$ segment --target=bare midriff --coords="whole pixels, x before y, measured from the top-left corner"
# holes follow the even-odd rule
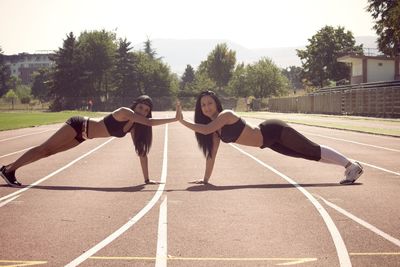
[[[258,147],[262,146],[263,142],[263,137],[261,131],[257,126],[255,127],[246,124],[241,134],[235,143],[250,146]]]

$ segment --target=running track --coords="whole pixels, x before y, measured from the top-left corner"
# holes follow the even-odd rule
[[[363,163],[366,171],[357,184],[350,186],[338,185],[344,171],[336,166],[287,157],[268,150],[221,143],[210,186],[190,184],[192,180],[202,178],[205,160],[197,147],[193,132],[176,123],[153,127],[153,146],[148,160],[152,179],[167,181],[162,185],[144,185],[138,159],[135,155],[130,137],[91,140],[69,151],[42,160],[20,169],[17,174],[22,184],[29,185],[19,190],[0,184],[0,266],[240,266],[400,266],[400,139],[387,137],[297,125],[292,126],[317,143],[328,145]],[[59,125],[39,127],[0,132],[0,163],[7,163],[21,155],[22,151],[45,140]],[[168,113],[155,113],[153,117],[163,117]],[[261,121],[256,119],[247,119],[254,125]]]

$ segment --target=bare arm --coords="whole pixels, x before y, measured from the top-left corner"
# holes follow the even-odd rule
[[[224,125],[229,124],[230,118],[232,116],[231,113],[225,112],[224,113],[220,113],[216,119],[207,124],[203,124],[195,123],[183,118],[183,116],[180,117],[180,121],[183,125],[192,130],[201,134],[207,135],[217,131],[217,130],[221,129]]]
[[[171,118],[156,119],[152,118],[148,118],[134,112],[130,109],[126,108],[121,108],[116,111],[114,111],[113,115],[121,120],[128,120],[148,126],[155,126],[164,124],[172,122],[178,121],[178,109],[175,117]]]
[[[212,154],[211,152],[212,157],[210,158],[207,157],[206,160],[206,167],[203,180],[205,184],[207,184],[211,176],[213,169],[215,161],[219,146],[220,142],[220,140],[216,133],[214,133],[213,136],[213,143]]]
[[[146,154],[145,156],[139,156],[141,167],[144,179],[144,182],[147,184],[159,184],[161,183],[153,180],[150,180],[149,177],[148,162],[148,158]],[[132,129],[131,134],[132,141],[134,141],[134,129],[133,131]]]
[[[139,156],[143,175],[145,183],[147,183],[147,181],[149,181],[148,163],[148,160],[147,155],[145,156]]]

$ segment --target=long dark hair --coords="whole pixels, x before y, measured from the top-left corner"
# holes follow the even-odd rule
[[[134,131],[134,140],[135,149],[136,153],[140,156],[144,156],[148,154],[149,151],[152,144],[152,127],[137,123],[134,123],[133,127]],[[136,106],[140,103],[144,104],[150,107],[150,111],[146,117],[148,118],[152,118],[152,114],[153,104],[152,100],[149,96],[145,95],[141,95],[135,100],[130,108],[134,110]]]
[[[194,117],[195,123],[206,124],[210,123],[211,119],[203,114],[201,107],[201,98],[204,96],[209,96],[213,98],[216,104],[216,106],[219,113],[223,110],[222,105],[219,99],[216,94],[212,91],[207,90],[209,91],[205,91],[201,92],[197,98],[195,110],[195,119]],[[196,137],[199,148],[203,151],[204,156],[207,158],[212,158],[212,154],[213,140],[213,133],[206,135],[195,132]]]

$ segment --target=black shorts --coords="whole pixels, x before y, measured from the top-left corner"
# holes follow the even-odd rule
[[[280,120],[273,119],[271,120],[267,120],[259,125],[261,132],[263,136],[263,144],[260,148],[268,147],[277,152],[288,156],[297,157],[312,160],[319,161],[321,158],[321,149],[319,145],[313,142],[301,134],[284,122]]]
[[[75,131],[76,132],[76,136],[75,139],[80,143],[81,143],[87,139],[88,127],[88,118],[86,117],[79,116],[75,116],[70,118],[66,121],[66,124],[70,125]]]

